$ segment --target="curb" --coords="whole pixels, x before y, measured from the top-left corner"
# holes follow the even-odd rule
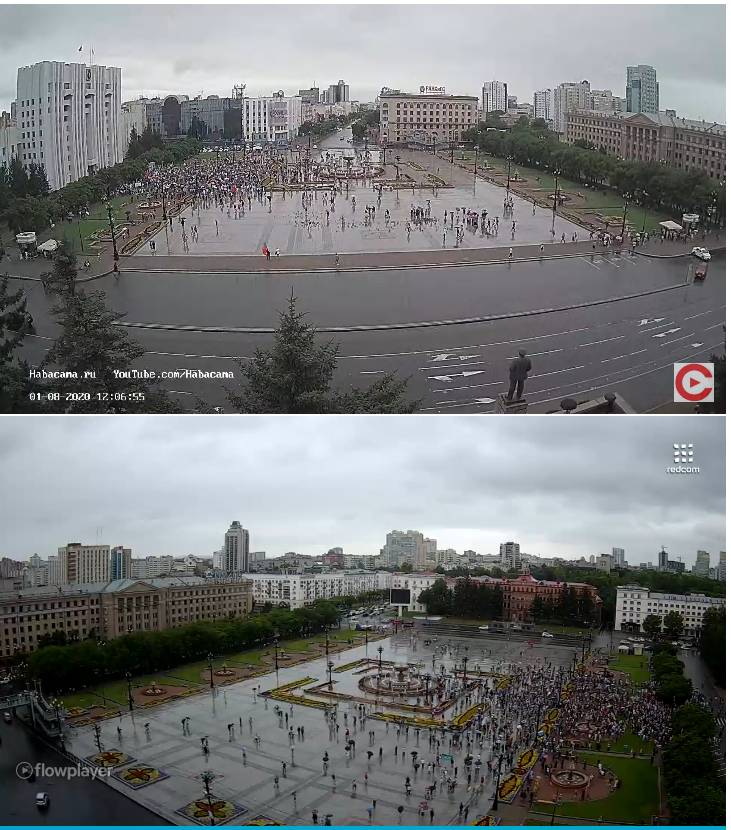
[[[361,325],[353,326],[328,326],[318,327],[318,332],[346,333],[372,331],[387,331],[492,322],[586,308],[658,294],[687,287],[687,282],[631,294],[557,307],[505,313],[501,314],[459,319],[402,323]],[[203,326],[176,324],[128,322],[120,320],[113,324],[121,327],[152,330],[197,332],[206,333],[269,334],[273,334],[277,329],[266,327],[247,327]]]
[[[672,259],[693,258],[693,257],[690,251],[679,254],[665,254],[645,253],[637,250],[638,255],[654,258],[663,259]],[[724,253],[725,255],[726,247],[724,246],[713,248],[708,249],[710,253]]]

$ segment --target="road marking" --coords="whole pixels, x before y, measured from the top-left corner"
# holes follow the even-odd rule
[[[672,334],[682,329],[679,326],[678,328],[670,329],[662,332],[651,336],[654,338],[665,338],[668,334]]]
[[[581,258],[582,260],[591,266],[598,270],[600,270],[600,266],[591,261],[590,259],[586,258]]]
[[[697,343],[692,343],[691,346],[695,348],[701,347],[704,344],[701,342],[695,342]]]
[[[620,359],[642,353],[647,351],[647,349],[643,349],[634,352],[607,359],[600,361],[601,363],[605,363]]]
[[[713,329],[717,327],[721,327],[725,326],[725,322],[722,322],[715,324],[706,328],[704,330],[708,331]]]
[[[656,323],[664,321],[667,318],[655,318],[653,319],[643,318],[639,323],[640,326],[644,326],[650,323],[650,322],[654,322]]]
[[[691,333],[675,339],[669,341],[665,341],[658,346],[660,347],[664,347],[673,343],[675,343],[694,336],[694,333]]]
[[[588,343],[578,344],[578,348],[586,347],[590,346],[614,341],[614,340],[623,339],[624,335],[619,336],[615,337],[597,341],[593,341]]]
[[[429,376],[428,379],[432,379],[445,382],[451,382],[452,379],[458,377],[467,377],[476,375],[484,373],[484,370],[477,370],[475,371],[468,371],[446,375],[434,376]]]
[[[698,317],[706,315],[712,313],[717,309],[713,308],[695,315],[692,315],[688,317],[682,318],[685,320],[695,319]]]
[[[364,375],[368,375],[385,373],[387,371],[385,370],[372,370],[368,371],[361,371],[360,374]]]
[[[470,363],[458,364],[451,364],[446,366],[440,367],[446,370],[448,369],[457,368],[461,365],[465,366],[480,365],[486,365],[486,361],[475,361]],[[434,367],[431,366],[427,367],[420,367],[418,371],[430,371],[434,370]]]
[[[531,352],[530,355],[532,357],[536,357],[556,353],[564,351],[562,347],[561,349],[556,349],[543,352]],[[513,360],[516,358],[513,356],[506,356],[505,359],[508,360]]]

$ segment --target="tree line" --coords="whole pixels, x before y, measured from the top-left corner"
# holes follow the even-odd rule
[[[709,609],[704,617],[704,621],[699,641],[700,654],[711,672],[716,683],[721,687],[725,687],[726,647],[726,641],[725,610]]]
[[[14,234],[24,231],[42,232],[54,223],[80,211],[109,197],[117,189],[141,179],[150,162],[160,165],[177,164],[200,153],[201,144],[193,138],[167,143],[148,128],[139,136],[132,130],[130,146],[124,161],[113,166],[105,168],[71,183],[56,191],[49,192],[45,171],[42,166],[31,165],[26,172],[17,156],[12,158],[9,165],[0,165],[0,222],[4,222]]]
[[[670,742],[662,749],[662,770],[668,804],[673,825],[725,825],[725,804],[724,781],[715,756],[713,742],[716,731],[715,719],[708,709],[691,700],[693,683],[684,676],[683,664],[677,657],[673,647],[663,643],[652,656],[651,668],[656,696],[673,707]]]
[[[432,586],[421,593],[417,601],[425,605],[429,614],[434,614],[475,619],[501,619],[503,611],[503,597],[500,585],[493,585],[465,578],[457,580],[453,589],[449,588],[445,580],[437,579]]]
[[[637,204],[676,216],[686,212],[698,212],[705,222],[711,210],[710,222],[717,227],[723,226],[725,215],[725,187],[698,170],[683,171],[664,164],[624,160],[608,154],[605,148],[597,148],[587,142],[581,144],[568,144],[560,141],[557,133],[550,130],[543,118],[531,122],[525,117],[521,117],[513,128],[506,129],[502,122],[489,119],[464,133],[463,140],[469,146],[477,145],[482,152],[501,158],[511,157],[516,163],[552,175],[557,169],[564,178],[592,187],[614,191],[620,203],[626,193]]]
[[[55,693],[74,691],[94,684],[124,677],[128,672],[132,675],[144,675],[206,658],[209,654],[220,656],[271,644],[276,637],[285,640],[316,634],[337,622],[339,615],[335,605],[324,600],[312,606],[291,611],[279,609],[264,614],[206,622],[199,622],[160,631],[138,632],[123,635],[108,641],[101,640],[97,631],[85,640],[64,645],[49,644],[41,647],[27,657],[27,670],[30,677],[41,681],[44,691]]]

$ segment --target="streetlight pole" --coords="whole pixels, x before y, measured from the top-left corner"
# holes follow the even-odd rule
[[[492,808],[493,812],[498,810],[498,803],[500,780],[501,771],[503,760],[503,756],[502,752],[499,758],[498,770],[496,780],[496,785]]]
[[[278,671],[279,673],[278,652],[278,637],[275,637],[274,643],[274,647],[275,669],[277,686],[279,686],[279,678]]]
[[[647,211],[647,200],[649,195],[646,190],[642,192],[643,200],[643,205],[644,209],[643,218],[642,233],[645,234]]]
[[[326,637],[325,642],[325,646],[326,660],[329,660],[329,643],[328,630],[326,629],[325,633]]]
[[[626,218],[630,194],[628,193],[623,194],[624,202],[624,209],[623,214],[622,229],[621,233],[622,241],[624,241],[624,238],[626,226]]]
[[[509,198],[510,192],[510,182],[511,164],[514,159],[513,155],[508,155],[506,159],[508,163],[507,179],[506,190],[506,202]]]
[[[477,175],[478,157],[479,144],[478,146],[477,143],[474,147],[474,170],[473,172],[475,176]]]
[[[327,665],[328,672],[329,678],[329,689],[332,690],[332,671],[334,667],[334,663],[330,660]]]
[[[113,271],[118,272],[118,264],[119,256],[116,244],[116,238],[113,220],[112,217],[112,209],[111,205],[107,205],[107,210],[112,241],[114,266]]]
[[[131,675],[128,671],[125,675],[127,681],[128,689],[128,700],[129,710],[131,714],[133,710],[133,701],[131,683]]]
[[[381,673],[382,669],[382,657],[383,647],[379,646],[377,650],[379,655],[378,670],[379,674]]]
[[[208,665],[210,677],[210,688],[213,689],[214,687],[213,666],[212,661],[213,657],[212,653],[209,652],[207,656],[208,658]]]

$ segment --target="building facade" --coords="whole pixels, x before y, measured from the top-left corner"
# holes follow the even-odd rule
[[[268,97],[242,98],[242,136],[247,141],[275,142],[283,143],[297,137],[299,128],[302,124],[302,99],[298,96],[286,96],[280,91]]]
[[[612,90],[591,90],[590,95],[590,104],[589,108],[593,111],[613,112],[626,110],[626,100],[613,94]]]
[[[211,583],[198,577],[181,577],[144,580],[127,579],[86,585],[66,585],[59,588],[40,588],[0,595],[0,657],[10,657],[17,653],[34,651],[41,637],[62,630],[68,640],[82,640],[92,636],[107,639],[138,631],[158,631],[199,621],[245,616],[252,608],[251,585],[247,580]]]
[[[421,532],[412,530],[402,531],[394,530],[387,534],[385,544],[380,553],[387,565],[397,567],[407,563],[415,567],[424,568],[427,562],[432,561],[436,564],[437,550],[437,541],[424,536]]]
[[[133,558],[131,561],[131,569],[130,578],[143,579],[158,577],[170,574],[174,566],[174,557],[170,555],[163,555],[159,556],[150,556],[139,558]]]
[[[667,111],[663,114],[599,113],[586,110],[569,113],[566,117],[565,141],[573,143],[580,139],[591,142],[594,146],[624,160],[651,163],[661,163],[685,171],[700,170],[711,178],[719,180],[725,178],[725,125],[676,117],[674,111]]]
[[[121,99],[121,68],[45,61],[18,69],[17,83],[16,122],[21,135],[18,154],[25,166],[34,162],[44,166],[50,188],[54,190],[123,160],[124,151],[120,143]]]
[[[509,108],[508,86],[506,82],[495,80],[484,83],[482,89],[482,109],[485,114],[497,111],[507,113]],[[515,98],[515,103],[517,107],[517,98]]]
[[[3,111],[0,115],[0,167],[4,166],[9,167],[11,158],[18,155],[20,140],[20,134],[14,119],[9,113]]]
[[[116,546],[110,550],[110,580],[127,579],[132,577],[132,552],[130,548],[125,548],[121,546]]]
[[[627,66],[626,101],[626,111],[634,113],[646,113],[655,114],[659,112],[659,87],[655,69],[650,65]]]
[[[520,544],[511,541],[500,544],[500,563],[502,567],[514,569],[520,567],[521,561]]]
[[[553,119],[553,89],[546,89],[544,90],[539,90],[534,93],[534,117],[537,119],[542,119],[548,123]]]
[[[258,607],[270,603],[273,607],[301,608],[321,600],[333,600],[345,596],[354,596],[378,589],[378,575],[373,572],[339,572],[337,573],[303,574],[266,574],[256,573],[247,575],[247,579],[251,581],[254,602]]]
[[[686,633],[692,633],[701,630],[705,615],[709,609],[725,609],[725,598],[711,597],[700,594],[674,594],[655,592],[638,585],[627,585],[617,587],[615,622],[615,630],[641,630],[647,616],[654,615],[663,618],[672,610],[681,614],[684,620]]]
[[[144,132],[147,126],[147,106],[144,100],[132,100],[134,101],[123,102],[121,106],[120,125],[120,137],[119,139],[121,151],[124,157],[129,147],[130,138],[133,128],[139,136]]]
[[[710,554],[706,551],[698,550],[696,556],[696,561],[692,570],[695,575],[704,577],[708,577],[710,568]]]
[[[110,545],[82,545],[78,543],[70,543],[58,549],[61,573],[61,584],[79,584],[105,582],[110,579]]]
[[[430,146],[461,140],[465,131],[478,125],[478,99],[473,96],[466,96],[439,94],[415,94],[396,92],[382,92],[379,97],[380,105],[380,137],[382,144],[397,145],[412,142]]]
[[[560,134],[565,134],[567,126],[567,117],[570,113],[580,110],[590,110],[590,85],[588,81],[560,83],[554,91],[553,112],[553,129]]]
[[[201,138],[210,138],[215,140],[226,139],[236,140],[240,138],[242,133],[242,101],[238,98],[220,97],[216,95],[210,95],[205,98],[199,97],[181,101],[181,119],[180,130],[186,136],[194,125],[194,118],[198,126],[203,125],[205,133]]]

